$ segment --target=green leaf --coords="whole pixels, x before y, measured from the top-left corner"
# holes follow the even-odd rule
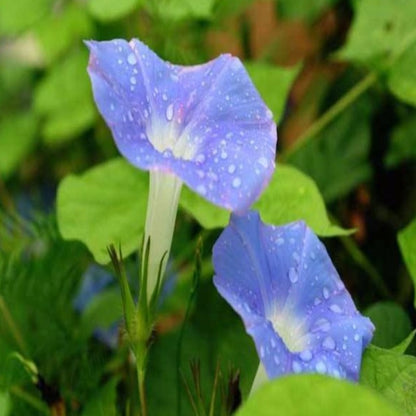
[[[327,9],[337,2],[337,0],[317,0],[313,1],[307,0],[299,0],[295,1],[291,0],[279,0],[277,4],[279,12],[279,17],[289,19],[301,19],[309,21],[316,19],[322,13]]]
[[[294,167],[280,164],[278,165],[270,183],[259,199],[254,205],[253,208],[259,211],[263,221],[276,225],[281,225],[298,220],[304,220],[319,236],[326,236],[347,235],[351,233],[351,230],[347,230],[332,224],[328,218],[324,202],[320,193],[314,181],[309,177]]]
[[[49,144],[57,143],[78,137],[78,135],[92,125],[96,116],[96,111],[93,102],[90,84],[86,70],[88,59],[88,55],[86,50],[75,51],[69,55],[60,63],[52,67],[45,77],[38,85],[35,94],[34,107],[36,112],[45,118],[45,122],[43,130],[44,141]]]
[[[398,354],[404,354],[406,351],[410,346],[411,345],[416,334],[416,330],[413,330],[409,335],[398,344],[393,347],[389,350]]]
[[[245,66],[253,82],[257,88],[260,94],[273,114],[276,121],[280,120],[282,116],[287,97],[294,80],[298,74],[300,67],[284,68],[264,63],[256,62],[244,62]]]
[[[364,182],[370,178],[372,173],[369,161],[369,154],[371,143],[371,125],[370,121],[373,107],[372,102],[368,96],[363,96],[334,120],[312,140],[306,145],[293,154],[289,161],[315,180],[326,202],[331,202],[347,194],[359,184]]]
[[[344,59],[374,65],[378,65],[392,58],[395,53],[399,53],[405,48],[412,37],[416,26],[416,0],[354,0],[355,18],[349,33],[348,40],[344,47],[337,55]]]
[[[140,0],[116,0],[118,1],[110,0],[89,0],[87,3],[88,10],[93,17],[104,22],[120,19],[133,11],[140,4]]]
[[[172,21],[190,18],[205,19],[210,19],[212,15],[215,0],[200,0],[196,1],[192,0],[158,0],[153,2],[153,6],[155,9],[157,17],[166,20],[172,20]]]
[[[305,174],[291,166],[279,164],[276,169],[269,184],[258,201],[254,204],[253,208],[259,211],[263,221],[276,225],[282,225],[294,221],[302,219],[320,236],[348,235],[352,232],[331,224],[328,218],[323,200],[315,183]],[[179,205],[193,216],[203,227],[208,229],[225,227],[228,223],[229,217],[228,211],[215,206],[204,200],[196,194],[184,188]]]
[[[406,265],[408,269],[414,285],[416,288],[416,219],[414,219],[409,225],[398,233],[398,241],[400,249]],[[416,292],[415,290],[414,304],[416,307]]]
[[[364,314],[370,318],[376,328],[372,342],[375,346],[386,348],[392,348],[402,341],[408,335],[412,328],[410,319],[401,306],[392,302],[378,302],[367,309]]]
[[[414,116],[408,118],[402,123],[397,126],[393,131],[388,151],[385,160],[386,165],[389,167],[394,167],[400,164],[401,162],[416,159],[416,136],[414,133],[416,130],[416,116]]]
[[[416,410],[416,357],[406,355],[402,355],[390,350],[385,350],[371,345],[364,354],[361,372],[361,383],[372,388],[382,395],[401,410],[401,414],[410,416],[415,414]]]
[[[36,136],[38,120],[32,112],[28,112],[6,117],[0,121],[0,177],[5,179],[11,175],[18,167],[21,162],[30,152],[33,148],[36,142]]]
[[[416,63],[416,42],[414,42],[412,46],[394,63],[389,72],[388,81],[388,85],[390,89],[396,97],[405,102],[414,106],[416,106],[416,75],[415,71]]]
[[[107,251],[107,245],[114,244],[117,248],[120,244],[124,257],[138,249],[144,227],[147,202],[147,174],[131,166],[123,158],[118,158],[91,169],[79,176],[71,175],[65,178],[60,184],[57,197],[57,210],[59,230],[65,239],[76,239],[82,241],[87,246],[94,256],[97,262],[104,264],[110,261]]]
[[[16,35],[28,28],[48,13],[52,6],[54,0],[0,0],[0,35]]]
[[[229,221],[230,213],[226,210],[216,206],[206,200],[185,186],[181,190],[180,207],[196,219],[201,226],[206,229],[222,228],[226,226]]]
[[[118,380],[113,378],[102,388],[95,394],[87,404],[80,416],[117,416],[116,402],[117,398],[117,389]]]
[[[366,388],[359,385],[319,375],[294,375],[277,379],[267,384],[255,392],[236,414],[236,416],[273,416],[277,415],[292,416],[348,416],[355,415],[378,416],[399,416],[400,414],[384,400]]]
[[[0,416],[9,416],[11,408],[10,398],[8,393],[0,391]]]
[[[74,3],[70,3],[65,7],[59,8],[51,13],[36,26],[35,30],[44,54],[48,62],[52,62],[69,49],[72,44],[79,43],[81,39],[87,39],[91,37],[93,32],[93,28],[92,23],[84,8],[80,4]]]

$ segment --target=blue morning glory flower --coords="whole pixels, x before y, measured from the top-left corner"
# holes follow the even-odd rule
[[[271,113],[262,100],[239,59],[230,55],[223,55],[205,64],[193,66],[178,66],[164,61],[138,39],[132,41],[118,40],[99,42],[94,41],[86,42],[91,52],[88,70],[92,83],[95,102],[112,132],[119,150],[133,165],[145,170],[159,170],[176,175],[193,190],[215,204],[234,211],[244,211],[255,201],[273,172],[277,134]]]
[[[156,289],[157,277],[161,261],[163,275],[170,248],[182,182],[213,203],[233,211],[245,212],[258,197],[269,180],[274,169],[275,150],[277,138],[276,127],[270,111],[263,102],[239,59],[228,55],[223,55],[205,64],[187,67],[171,64],[161,59],[145,45],[135,38],[129,42],[121,39],[101,42],[89,41],[90,57],[88,69],[92,84],[94,97],[99,110],[111,130],[117,146],[124,157],[138,168],[150,171],[149,197],[145,229],[145,241],[151,240],[149,262],[148,299]]]
[[[303,221],[277,227],[262,223],[257,212],[252,211],[243,217],[232,215],[230,223],[214,245],[213,258],[215,272],[214,283],[220,293],[241,317],[248,333],[252,336],[261,361],[270,379],[288,373],[316,372],[344,379],[358,380],[362,354],[371,339],[374,328],[370,320],[359,313],[331,261],[324,246]]]

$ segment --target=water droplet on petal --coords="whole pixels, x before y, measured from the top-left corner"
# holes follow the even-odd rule
[[[128,63],[131,65],[135,65],[137,62],[136,56],[132,53],[130,53],[127,58]]]
[[[166,110],[166,117],[168,121],[171,121],[173,118],[173,113],[174,111],[173,104],[169,104]]]
[[[342,313],[342,310],[340,306],[336,304],[333,304],[330,306],[330,310],[335,313],[339,314]]]
[[[296,283],[298,280],[298,274],[294,268],[290,268],[289,271],[288,276],[289,274],[289,279],[291,282],[292,283]]]
[[[235,172],[236,168],[237,167],[233,164],[232,164],[230,165],[229,165],[228,169],[228,173],[233,174]]]
[[[264,167],[264,168],[268,168],[268,161],[265,157],[261,157],[258,159],[258,163]]]
[[[198,193],[202,194],[200,195],[205,195],[206,193],[206,187],[203,185],[198,185],[196,189]]]
[[[220,157],[221,155],[221,158],[225,160],[226,158],[227,160],[228,154],[224,151],[222,151]]]
[[[164,94],[166,93],[162,94],[162,97],[163,101],[167,101],[168,98],[166,94]]]
[[[307,362],[311,360],[313,357],[312,352],[309,350],[305,350],[300,353],[300,357],[303,361]]]
[[[279,357],[275,354],[273,358],[276,365],[279,365],[280,363]]]
[[[324,374],[327,370],[327,368],[324,362],[320,361],[316,364],[316,366],[315,367],[317,372],[321,374]]]
[[[131,77],[130,78],[130,83],[134,85],[137,83],[135,82],[137,82],[135,77],[133,76]]]
[[[285,241],[284,239],[280,237],[280,239],[279,237],[276,241],[277,245],[281,246],[282,245],[283,245]]]
[[[205,160],[205,155],[203,154],[198,154],[195,159],[195,161],[199,163],[203,163]]]
[[[360,339],[360,336],[357,334],[354,335],[354,339],[357,343]]]
[[[334,350],[336,346],[335,342],[333,338],[328,336],[328,337],[325,338],[322,344],[323,347],[329,350]]]
[[[299,373],[302,371],[302,367],[299,362],[295,361],[293,361],[292,366],[293,371],[298,374]]]
[[[232,185],[234,188],[238,188],[241,184],[241,179],[238,177],[237,177],[233,179],[232,184]]]
[[[329,292],[327,288],[325,286],[323,289],[323,292],[322,292],[325,299],[328,299],[329,297]]]
[[[314,305],[316,306],[320,304],[321,302],[321,301],[317,296],[314,300]]]

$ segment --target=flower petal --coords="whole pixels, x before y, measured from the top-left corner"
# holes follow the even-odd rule
[[[240,61],[229,55],[223,55],[205,64],[188,67],[173,65],[162,60],[140,41],[135,39],[128,43],[122,39],[104,42],[86,42],[91,52],[88,72],[91,78],[95,100],[100,111],[110,128],[120,152],[133,164],[142,169],[159,169],[175,173],[191,188],[215,204],[237,211],[244,211],[254,202],[268,181],[274,169],[275,148],[277,139],[276,130],[272,115],[263,102]]]
[[[257,213],[251,212],[242,218],[232,214],[229,225],[215,243],[213,259],[215,271],[214,283],[221,294],[243,319],[248,333],[252,335],[261,359],[269,376],[273,377],[289,372],[317,372],[354,380],[358,379],[362,353],[370,341],[374,328],[370,320],[360,315],[339,277],[322,243],[302,221],[279,227],[263,224]],[[269,350],[270,344],[284,346],[277,349],[283,355],[279,361],[285,366],[273,364],[273,354]]]

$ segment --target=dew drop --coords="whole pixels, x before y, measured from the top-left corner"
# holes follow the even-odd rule
[[[166,94],[164,94],[166,93],[162,94],[162,97],[163,101],[167,101],[168,98]]]
[[[295,361],[293,361],[292,366],[293,371],[298,374],[299,373],[302,371],[302,368],[299,362]]]
[[[330,306],[330,310],[335,313],[339,314],[342,313],[342,310],[340,306],[336,304],[333,304]]]
[[[228,155],[225,151],[222,151],[220,157],[225,160],[226,158],[227,160]]]
[[[200,195],[205,195],[206,193],[206,187],[203,185],[198,185],[196,189],[198,193],[202,194]]]
[[[205,160],[205,155],[203,154],[198,154],[195,159],[195,161],[199,163],[203,163]]]
[[[314,305],[317,306],[317,305],[321,304],[321,300],[317,297],[314,299]]]
[[[296,283],[298,280],[298,275],[295,269],[294,268],[290,268],[289,271],[288,276],[289,274],[289,279],[291,282],[292,283]]]
[[[264,167],[264,168],[268,168],[268,161],[265,157],[261,157],[258,159],[258,163]]]
[[[129,111],[128,110],[127,115],[129,120],[132,121],[133,121],[133,116],[131,112]]]
[[[241,179],[238,177],[237,177],[233,179],[232,184],[233,187],[236,188],[240,187],[241,183]]]
[[[281,364],[280,363],[279,357],[275,354],[273,359],[274,359],[275,364],[277,365]]]
[[[321,361],[319,361],[316,365],[315,367],[317,372],[321,374],[323,374],[327,371],[327,367],[326,367],[325,363],[324,363]]]
[[[276,244],[280,246],[284,244],[285,242],[286,241],[282,238],[280,237],[276,240]]]
[[[132,53],[130,53],[127,58],[128,63],[131,65],[135,65],[137,62],[136,56]]]
[[[327,288],[325,286],[323,289],[323,292],[322,292],[325,299],[328,299],[329,297],[329,292]]]
[[[133,76],[131,77],[130,78],[130,83],[134,85],[136,85],[136,81],[137,82],[135,77]]]
[[[173,118],[173,110],[174,112],[173,104],[169,104],[166,110],[166,117],[168,121],[171,121]]]
[[[228,173],[233,174],[235,172],[236,168],[237,167],[233,164],[232,164],[230,165],[229,165],[228,169]]]
[[[328,336],[328,337],[325,338],[322,344],[323,347],[329,350],[334,350],[336,346],[335,342],[333,338]]]
[[[354,339],[357,343],[360,339],[360,336],[357,334],[354,335]]]

